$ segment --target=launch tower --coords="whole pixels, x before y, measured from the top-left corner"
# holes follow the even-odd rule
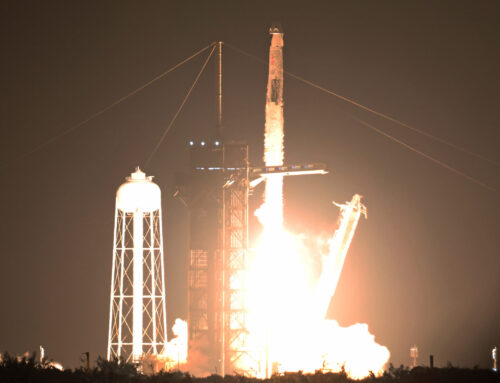
[[[222,138],[221,43],[218,43],[219,52],[218,73],[218,115],[217,128],[212,139],[190,140],[190,170],[188,174],[178,174],[176,194],[189,209],[190,233],[188,271],[188,364],[193,355],[204,354],[205,371],[223,375],[228,374],[256,375],[261,361],[253,360],[248,348],[247,309],[245,302],[246,288],[245,281],[248,259],[248,199],[251,188],[266,180],[266,188],[282,188],[282,176],[313,174],[326,174],[325,165],[321,163],[301,165],[283,165],[283,61],[282,56],[283,34],[277,26],[270,29],[272,37],[270,53],[268,88],[266,102],[266,144],[276,148],[277,155],[265,157],[265,167],[251,167],[248,158],[248,147],[245,143],[224,142]],[[272,207],[281,211],[283,207],[280,201]]]
[[[247,264],[248,240],[248,205],[249,183],[248,145],[240,143],[223,143],[216,139],[211,141],[190,142],[190,173],[180,181],[181,197],[189,208],[190,232],[188,275],[188,339],[189,355],[200,351],[208,358],[206,368],[222,374],[238,372],[243,373],[238,367],[246,356],[245,272]]]

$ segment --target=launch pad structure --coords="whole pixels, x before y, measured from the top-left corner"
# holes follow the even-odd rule
[[[222,375],[230,373],[253,375],[251,371],[239,369],[238,365],[251,366],[258,363],[249,355],[245,299],[246,292],[245,277],[248,265],[249,249],[248,231],[249,211],[248,202],[251,188],[267,177],[282,175],[326,174],[325,165],[321,163],[273,167],[250,167],[248,155],[248,145],[241,143],[223,143],[218,139],[211,141],[190,142],[190,174],[178,175],[178,196],[189,209],[190,230],[189,234],[188,289],[188,360],[193,353],[203,353],[208,359],[208,365]]]
[[[239,143],[224,144],[218,140],[210,142],[192,143],[190,150],[191,171],[184,186],[183,198],[189,208],[190,230],[190,245],[188,271],[188,356],[196,350],[208,356],[208,364],[219,373],[224,374],[242,358],[247,357],[246,340],[245,277],[248,252],[248,208],[249,184],[248,145]]]
[[[190,170],[188,174],[177,174],[177,195],[189,209],[188,302],[188,363],[196,363],[194,355],[203,354],[207,368],[220,375],[235,374],[255,376],[260,361],[253,360],[249,352],[247,321],[247,308],[245,304],[246,288],[245,277],[248,265],[249,249],[248,231],[249,215],[248,201],[251,189],[261,182],[273,177],[312,174],[326,174],[326,167],[322,162],[303,165],[284,165],[278,162],[274,166],[254,167],[250,166],[248,145],[240,142],[223,142],[222,137],[222,43],[218,42],[218,117],[215,133],[210,140],[189,141]],[[266,108],[282,108],[283,102],[282,61],[271,58],[270,63],[267,104]],[[282,38],[282,32],[276,28],[271,28],[271,34]],[[282,78],[272,78],[278,72]],[[274,56],[277,47],[272,47]]]

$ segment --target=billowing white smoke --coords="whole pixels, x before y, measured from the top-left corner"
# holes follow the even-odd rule
[[[167,357],[170,362],[168,369],[179,367],[187,363],[188,339],[188,329],[187,322],[177,317],[172,328],[174,336],[170,341],[166,344],[163,356]]]

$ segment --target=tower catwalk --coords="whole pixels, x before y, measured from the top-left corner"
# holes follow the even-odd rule
[[[140,362],[148,361],[148,366],[156,366],[164,353],[167,340],[166,331],[165,284],[161,214],[161,193],[158,186],[138,168],[118,189],[116,197],[114,243],[111,285],[109,328],[107,358],[122,358],[128,362]]]

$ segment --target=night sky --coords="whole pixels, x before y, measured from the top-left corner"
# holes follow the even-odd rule
[[[183,111],[149,166],[144,165],[201,67],[206,53],[66,136],[23,158],[23,154],[92,115],[215,40],[222,40],[267,61],[270,38],[268,31],[272,21],[280,21],[285,32],[284,69],[415,127],[499,162],[500,47],[499,6],[496,1],[346,1],[342,2],[144,1],[46,1],[30,2],[9,0],[0,2],[1,80],[0,121],[0,220],[0,352],[23,353],[44,344],[48,356],[68,367],[78,367],[81,352],[90,351],[92,360],[106,352],[112,252],[115,190],[138,164],[155,177],[163,192],[168,323],[186,316],[187,209],[173,197],[175,172],[187,170],[187,140],[212,136],[215,123],[215,61],[211,61]],[[355,116],[499,190],[500,167],[447,147],[354,107],[291,78],[285,76],[285,149],[287,162],[325,161],[331,173],[327,176],[294,177],[285,181],[286,224],[297,233],[333,233],[339,210],[330,201],[344,202],[355,193],[363,194],[369,219],[360,221],[329,314],[345,326],[359,322],[367,323],[377,342],[390,348],[394,365],[409,364],[409,347],[417,343],[423,364],[434,353],[436,365],[491,366],[491,347],[500,344],[499,272],[500,266],[499,194],[468,181],[372,131],[350,117]],[[223,48],[224,138],[249,142],[252,163],[261,166],[267,67],[230,49]],[[261,188],[252,197],[253,209],[261,202]],[[259,230],[253,219],[251,231]]]

